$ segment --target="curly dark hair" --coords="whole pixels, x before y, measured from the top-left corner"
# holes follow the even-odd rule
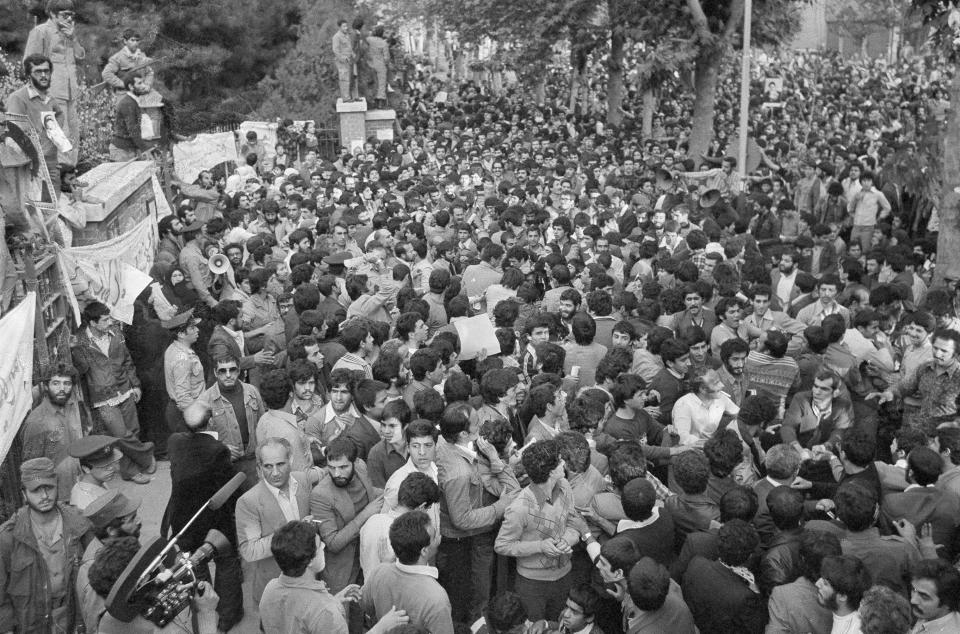
[[[106,540],[97,554],[89,570],[88,575],[90,585],[99,596],[106,599],[110,593],[113,586],[129,563],[140,549],[140,543],[136,537],[129,536]]]

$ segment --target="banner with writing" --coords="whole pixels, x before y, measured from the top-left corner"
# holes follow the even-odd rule
[[[0,319],[0,328],[6,344],[0,347],[0,462],[5,458],[22,423],[32,404],[32,393],[34,332],[36,303],[36,294],[32,292],[26,295],[19,304]]]
[[[275,149],[278,139],[277,133],[278,127],[278,122],[246,121],[239,125],[239,143],[242,145],[247,142],[246,133],[252,131],[256,133],[258,142],[262,143],[266,153],[266,157],[275,157],[276,153]]]
[[[153,216],[148,216],[129,232],[107,241],[91,245],[58,250],[58,262],[65,280],[71,283],[67,286],[70,301],[74,311],[77,324],[81,321],[79,302],[99,301],[109,306],[113,317],[126,324],[132,324],[135,298],[153,281],[148,274],[153,264],[158,242],[157,226]]]
[[[176,143],[173,147],[174,168],[178,177],[185,182],[190,183],[196,180],[201,171],[212,168],[220,163],[231,161],[238,163],[238,155],[235,137],[233,132],[198,134],[193,140]]]

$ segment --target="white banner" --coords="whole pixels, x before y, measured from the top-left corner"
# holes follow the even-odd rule
[[[79,301],[99,301],[110,307],[112,316],[126,324],[132,324],[135,298],[153,281],[148,274],[153,264],[158,242],[157,226],[153,216],[147,216],[134,229],[116,238],[97,244],[58,250],[58,262],[65,280],[69,281],[68,289],[77,324],[81,321]]]
[[[3,334],[5,345],[0,346],[0,462],[5,458],[24,418],[32,406],[32,389],[36,295],[32,292],[26,295],[19,304],[0,319],[0,330]]]
[[[257,133],[258,141],[262,142],[266,153],[266,157],[272,158],[276,156],[275,147],[277,143],[277,136],[278,122],[245,121],[239,125],[239,143],[242,145],[247,142],[246,133],[252,131]]]
[[[194,182],[202,170],[211,169],[218,164],[228,161],[239,162],[236,141],[233,131],[208,134],[198,134],[193,141],[180,142],[173,145],[173,153],[175,172],[182,181],[189,183]]]

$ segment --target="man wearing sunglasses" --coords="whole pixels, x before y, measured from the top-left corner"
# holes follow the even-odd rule
[[[76,165],[79,142],[79,125],[76,105],[79,89],[77,75],[77,60],[85,59],[85,51],[75,34],[75,8],[73,0],[49,0],[45,9],[49,19],[33,28],[29,34],[24,51],[24,59],[34,54],[48,57],[52,62],[52,74],[50,81],[49,93],[63,112],[62,128],[64,133],[70,141],[73,149],[66,154],[60,153],[58,160],[61,164]]]
[[[219,440],[228,447],[234,466],[246,475],[249,487],[255,485],[258,479],[257,475],[255,450],[256,444],[255,429],[262,414],[266,412],[266,408],[258,389],[240,380],[240,364],[237,357],[229,353],[223,353],[213,359],[215,365],[214,374],[217,382],[200,395],[200,400],[210,406],[211,412],[210,430],[217,432]]]

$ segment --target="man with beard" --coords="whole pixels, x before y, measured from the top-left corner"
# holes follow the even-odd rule
[[[162,266],[165,273],[177,265],[179,260],[179,255],[183,247],[183,242],[181,236],[184,226],[180,219],[172,214],[164,217],[158,222],[158,232],[160,239],[155,264]]]
[[[368,519],[381,511],[383,498],[381,489],[373,487],[367,475],[366,465],[358,459],[356,445],[347,438],[338,438],[330,443],[325,450],[327,477],[322,479],[313,490],[310,500],[310,513],[318,524],[320,536],[326,547],[327,564],[323,576],[332,593],[336,593],[357,580],[360,568],[358,550],[360,530]]]
[[[789,250],[781,254],[779,263],[777,268],[771,271],[771,287],[775,297],[778,301],[778,305],[785,313],[796,298],[801,294],[801,290],[796,284],[798,269],[796,265],[799,256],[795,251]]]
[[[126,92],[117,102],[115,112],[113,133],[109,149],[111,161],[124,162],[133,160],[145,154],[155,146],[159,135],[154,130],[143,130],[142,125],[143,120],[138,98],[150,92],[150,88],[146,84],[147,72],[143,70],[134,70],[123,74],[122,79]]]
[[[28,415],[23,425],[22,440],[22,460],[44,457],[51,459],[56,466],[59,492],[63,495],[62,501],[66,501],[80,472],[78,461],[69,457],[68,447],[82,435],[81,415],[77,400],[73,396],[78,377],[77,371],[69,364],[60,363],[50,366],[40,388],[46,397]]]
[[[567,333],[571,333],[572,324],[572,320],[575,314],[579,312],[582,301],[582,296],[579,291],[573,288],[569,288],[560,295],[558,302],[558,311],[561,318],[561,322]]]
[[[53,115],[59,125],[63,123],[63,111],[57,100],[50,94],[52,63],[48,56],[40,55],[25,55],[23,62],[23,73],[29,78],[29,82],[6,97],[5,107],[7,112],[27,116],[40,137],[41,150],[53,183],[54,191],[48,192],[49,196],[44,198],[47,202],[54,200],[60,190],[60,180],[57,156],[57,147],[45,132],[46,128],[44,122]]]
[[[749,382],[744,376],[745,361],[751,349],[744,339],[734,338],[723,342],[720,346],[719,356],[723,366],[717,371],[724,388],[724,391],[738,407],[750,388]]]
[[[73,0],[49,0],[46,5],[47,21],[37,25],[30,32],[23,53],[25,59],[35,55],[43,56],[57,63],[51,64],[50,87],[50,96],[55,100],[58,110],[62,112],[62,119],[57,118],[65,134],[73,148],[66,152],[60,152],[58,162],[63,164],[76,165],[80,138],[80,128],[76,104],[79,96],[77,61],[85,58],[85,50],[76,34],[75,25],[75,6]]]
[[[820,578],[816,582],[818,603],[832,611],[833,617],[832,632],[861,632],[861,622],[858,610],[862,596],[871,587],[871,576],[864,564],[858,558],[851,556],[826,557],[822,562]]]
[[[89,571],[97,554],[107,540],[123,537],[133,537],[139,539],[141,530],[141,522],[138,516],[138,511],[141,505],[140,500],[131,500],[118,491],[111,490],[97,498],[85,509],[83,514],[93,525],[94,537],[84,551],[75,585],[81,618],[88,632],[97,632],[101,616],[105,610],[104,599],[95,592],[89,583]]]
[[[280,576],[280,570],[270,551],[274,535],[286,522],[303,520],[310,511],[310,500],[312,481],[307,473],[292,471],[290,466],[291,446],[284,438],[267,438],[256,447],[257,469],[261,479],[256,485],[240,497],[236,506],[236,517],[239,552],[246,565],[247,573],[251,579],[251,590],[254,599],[258,604],[268,581]]]
[[[76,620],[76,603],[72,583],[76,574],[82,552],[90,540],[90,523],[71,508],[57,503],[57,478],[52,460],[42,457],[24,461],[20,468],[21,490],[26,504],[0,527],[0,632],[73,632]]]

